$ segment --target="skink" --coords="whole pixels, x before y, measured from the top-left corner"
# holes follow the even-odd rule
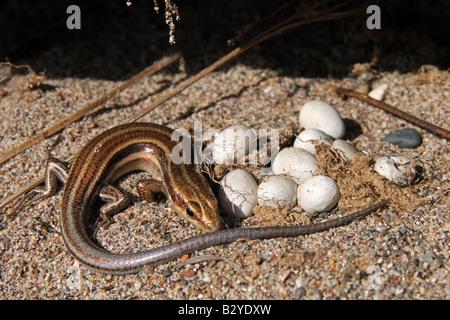
[[[172,150],[178,142],[172,140],[172,129],[159,125],[147,123],[133,123],[119,126],[102,133],[86,145],[80,152],[69,170],[64,163],[56,159],[49,160],[46,175],[46,185],[33,190],[46,197],[55,194],[58,179],[65,183],[65,188],[62,201],[60,219],[61,230],[66,246],[75,258],[94,270],[105,273],[118,274],[135,273],[147,265],[154,265],[175,259],[186,253],[190,253],[216,245],[230,243],[239,239],[265,239],[279,237],[291,237],[318,232],[346,224],[358,218],[368,214],[386,205],[385,200],[363,210],[321,223],[297,226],[259,227],[229,229],[221,230],[221,221],[217,201],[207,181],[193,164],[174,164],[172,160]],[[105,225],[111,222],[111,216],[127,207],[130,200],[128,195],[112,185],[115,180],[127,173],[136,170],[143,170],[160,179],[145,180],[137,186],[140,196],[150,198],[153,192],[160,190],[165,194],[176,212],[184,218],[208,233],[139,253],[120,254],[112,253],[95,244],[90,235],[87,220],[92,204],[98,195],[108,202],[100,208],[101,223]]]

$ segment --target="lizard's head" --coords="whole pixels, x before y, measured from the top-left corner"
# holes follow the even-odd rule
[[[190,222],[197,227],[207,232],[211,232],[220,230],[222,223],[222,219],[219,214],[218,206],[218,202],[206,180],[202,176],[198,182],[192,185],[183,185],[177,191],[172,190],[170,197],[172,203],[172,207],[176,210],[178,214]]]

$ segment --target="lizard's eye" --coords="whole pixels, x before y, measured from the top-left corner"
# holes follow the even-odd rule
[[[186,212],[188,216],[192,218],[195,217],[194,212],[189,208],[187,208]]]
[[[192,218],[196,218],[198,214],[195,214],[202,211],[201,207],[197,202],[193,201],[189,201],[187,204],[188,206],[186,210],[187,216],[191,217]]]

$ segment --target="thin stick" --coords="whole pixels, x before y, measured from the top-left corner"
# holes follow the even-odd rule
[[[355,10],[332,14],[322,16],[318,15],[316,18],[307,18],[309,19],[282,26],[281,23],[258,35],[242,46],[238,47],[209,66],[176,88],[172,90],[153,103],[139,115],[132,120],[133,122],[138,120],[151,111],[177,94],[193,84],[208,74],[221,66],[230,60],[265,40],[275,35],[283,32],[289,29],[297,27],[301,25],[314,22],[338,19],[355,13]]]
[[[15,193],[3,199],[3,200],[0,204],[0,208],[1,208],[10,202],[14,200],[23,194],[24,194],[30,191],[39,185],[43,184],[45,180],[45,176],[41,176],[29,184],[15,192]]]
[[[1,155],[0,158],[0,164],[1,164],[28,148],[42,140],[52,135],[61,130],[68,125],[78,120],[92,110],[110,99],[125,89],[129,87],[144,77],[148,76],[158,71],[177,60],[182,56],[179,52],[173,55],[162,59],[131,78],[93,102],[49,128],[45,129],[26,141],[22,144]]]
[[[414,116],[398,109],[388,104],[378,100],[372,98],[366,95],[360,93],[345,89],[341,88],[337,88],[336,91],[337,93],[353,97],[368,103],[392,114],[407,121],[416,125],[433,133],[441,136],[447,139],[450,139],[450,131],[421,119]]]

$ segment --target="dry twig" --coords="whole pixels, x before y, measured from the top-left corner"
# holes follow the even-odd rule
[[[180,53],[177,53],[169,57],[164,58],[128,80],[114,89],[108,92],[98,99],[78,111],[52,126],[40,132],[20,145],[1,155],[0,158],[0,165],[12,157],[23,151],[42,140],[52,135],[66,127],[68,125],[78,120],[94,109],[118,94],[119,93],[132,85],[141,79],[158,71],[177,60],[181,57]]]
[[[362,94],[357,92],[346,89],[341,88],[337,88],[336,91],[339,95],[340,94],[353,97],[368,103],[392,114],[398,117],[416,125],[433,133],[441,136],[447,139],[450,139],[450,131],[409,114],[390,105],[381,101],[372,98],[367,95]]]

